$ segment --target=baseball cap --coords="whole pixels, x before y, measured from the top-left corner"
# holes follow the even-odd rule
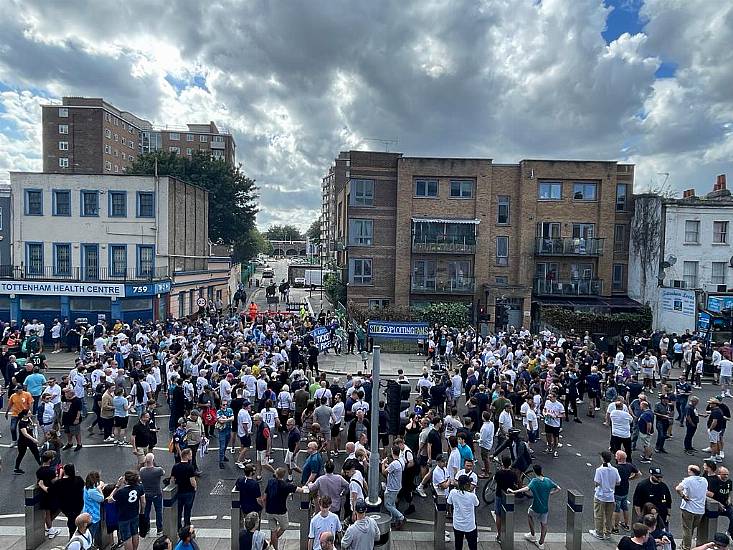
[[[651,468],[649,471],[650,475],[652,475],[656,477],[663,477],[663,474],[661,468],[655,467],[657,468]]]
[[[354,508],[357,513],[365,513],[367,510],[367,505],[364,499],[357,499],[355,503]]]
[[[713,542],[717,545],[725,547],[729,546],[731,541],[729,536],[725,533],[720,532],[715,534],[713,538]]]

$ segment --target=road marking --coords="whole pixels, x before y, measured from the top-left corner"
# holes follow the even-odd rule
[[[6,514],[4,515],[0,515],[0,519],[7,519],[24,518],[25,516],[25,514]]]
[[[215,496],[223,496],[231,492],[231,491],[222,479],[219,479],[210,493],[210,495]]]

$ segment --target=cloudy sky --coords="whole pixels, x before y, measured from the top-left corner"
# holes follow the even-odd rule
[[[385,148],[369,138],[397,139],[391,149],[413,156],[483,156],[502,163],[541,157],[624,160],[638,164],[637,188],[667,182],[673,191],[695,186],[701,193],[711,189],[715,174],[733,171],[733,2],[726,0],[441,0],[362,1],[314,0],[303,2],[221,0],[162,2],[128,0],[124,2],[0,0],[0,181],[12,170],[41,170],[40,105],[65,95],[96,96],[160,124],[215,121],[235,134],[238,160],[261,187],[259,226],[287,222],[306,228],[320,210],[320,180],[340,149]]]

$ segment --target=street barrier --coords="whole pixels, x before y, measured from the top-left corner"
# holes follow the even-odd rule
[[[573,490],[567,490],[566,535],[566,546],[567,550],[581,550],[583,527],[582,519],[583,513],[583,503],[584,497],[580,492]]]
[[[722,505],[717,501],[711,498],[706,498],[706,511],[702,518],[697,531],[697,537],[698,545],[702,544],[707,541],[712,540],[713,537],[718,530],[718,518],[721,512]]]
[[[443,495],[436,495],[434,499],[434,523],[433,527],[434,543],[434,550],[445,550],[446,545],[445,542],[446,507],[446,497]]]
[[[238,550],[239,546],[239,533],[243,527],[243,519],[240,508],[240,492],[234,487],[231,492],[230,535],[230,544],[231,550]]]
[[[514,544],[515,522],[514,514],[515,506],[515,496],[512,494],[506,494],[501,509],[502,522],[501,543],[502,550],[514,550]]]
[[[170,484],[163,488],[163,527],[164,533],[168,535],[173,540],[177,540],[179,528],[178,523],[177,496],[178,489],[176,484]]]
[[[308,538],[310,527],[310,494],[305,486],[304,488],[300,499],[300,516],[299,520],[300,526],[300,535],[299,546],[300,550],[307,550],[308,542]]]
[[[44,511],[40,509],[40,503],[41,489],[35,484],[25,488],[24,492],[25,502],[25,546],[26,550],[34,550],[43,544],[45,537],[45,526]]]

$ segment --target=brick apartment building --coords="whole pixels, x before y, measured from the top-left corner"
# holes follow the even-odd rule
[[[222,158],[231,163],[235,162],[235,143],[231,134],[219,130],[214,122],[206,124],[189,124],[184,128],[155,127],[148,121],[113,106],[100,98],[63,97],[61,104],[42,105],[42,127],[43,171],[48,173],[112,174],[125,172],[139,154],[160,150],[169,151],[189,156],[198,151],[209,152],[214,158]]]
[[[538,321],[541,307],[551,305],[602,312],[635,309],[639,304],[627,298],[628,246],[634,166],[598,161],[523,160],[517,164],[494,164],[491,159],[405,157],[398,153],[349,151],[340,154],[330,172],[336,213],[332,215],[335,257],[347,284],[347,299],[373,307],[388,305],[418,305],[441,301],[458,301],[487,308],[493,325],[496,304],[509,308],[508,322],[516,327]],[[335,169],[342,163],[342,173]]]

